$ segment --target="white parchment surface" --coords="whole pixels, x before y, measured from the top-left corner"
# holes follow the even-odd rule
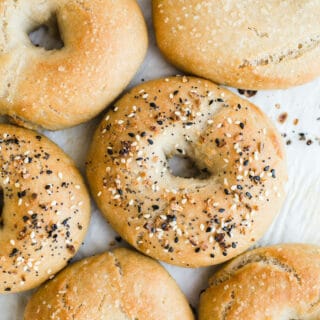
[[[320,144],[318,139],[320,135],[320,79],[306,85],[287,90],[269,91],[260,91],[249,100],[261,107],[276,124],[281,133],[286,133],[285,142],[292,141],[286,147],[289,171],[288,194],[284,207],[272,226],[259,244],[263,245],[287,242],[300,242],[320,244]],[[57,132],[45,132],[43,133],[60,145],[76,162],[80,170],[84,175],[84,164],[88,148],[93,132],[101,117],[74,128]],[[138,73],[130,85],[129,88],[141,82],[160,77],[174,75],[179,73],[163,59],[156,46],[152,28],[151,9],[151,0],[139,0],[148,24],[150,42],[148,54]],[[96,206],[92,202],[92,215],[91,224],[83,246],[78,254],[76,259],[105,251],[118,245],[126,245],[123,241],[119,243],[115,241],[116,234],[102,217]],[[209,275],[213,273],[214,268],[186,269],[165,265],[167,269],[176,280],[192,305],[196,308],[200,291],[205,288]],[[28,300],[30,292],[19,294],[0,295],[0,320],[22,320],[24,307]],[[288,119],[282,124],[277,120],[280,114],[288,112]],[[294,119],[299,119],[299,123],[294,126]],[[301,139],[300,133],[304,133],[307,137]],[[307,145],[308,138],[312,141],[312,145]]]

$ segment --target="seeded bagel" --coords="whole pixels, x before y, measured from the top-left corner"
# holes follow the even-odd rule
[[[320,247],[311,245],[293,244],[286,244],[257,249],[241,255],[226,265],[210,279],[209,288],[201,294],[199,313],[199,320],[273,320],[292,319],[315,320],[320,318]]]
[[[0,266],[0,293],[25,291],[37,286],[52,276],[66,265],[69,259],[74,256],[84,238],[89,223],[90,207],[89,197],[83,181],[72,160],[68,158],[60,148],[39,133],[9,125],[0,124]]]
[[[220,84],[225,84],[236,88],[256,90],[285,88],[302,84],[312,80],[320,75],[320,65],[319,61],[320,49],[320,2],[316,0],[254,0],[216,0],[153,0],[153,14],[154,24],[158,46],[169,61],[182,70],[211,80]]]
[[[147,48],[147,32],[143,16],[135,0],[38,0],[10,1],[0,0],[0,114],[9,115],[12,121],[20,125],[33,128],[40,127],[55,130],[77,125],[94,117],[106,107],[128,84],[142,62]],[[60,32],[64,47],[48,51],[41,47],[34,47],[27,35],[41,25],[45,25],[52,31],[55,27],[55,23]]]
[[[92,193],[101,211],[117,232],[132,245],[146,254],[172,264],[195,267],[217,264],[241,253],[261,237],[278,212],[284,199],[284,187],[287,177],[284,153],[280,135],[262,111],[250,103],[208,81],[195,78],[177,77],[148,82],[135,88],[116,103],[106,115],[95,133],[88,156],[87,174]],[[169,162],[173,156],[190,158],[199,172],[189,178],[173,175]]]
[[[117,250],[82,260],[70,266],[60,273],[54,280],[50,281],[38,290],[31,299],[26,308],[24,320],[83,320],[87,319],[94,320],[106,319],[111,320],[141,320],[145,319],[152,320],[193,320],[194,316],[185,298],[175,282],[160,264],[147,257],[126,249],[115,249]]]

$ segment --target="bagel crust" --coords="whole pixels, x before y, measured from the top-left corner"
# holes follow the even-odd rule
[[[209,288],[201,294],[199,312],[199,320],[273,320],[292,319],[315,320],[320,318],[320,247],[311,245],[293,244],[286,244],[256,249],[239,256],[225,266],[210,279]]]
[[[94,320],[106,319],[111,320],[158,320],[162,319],[171,320],[193,320],[194,317],[187,301],[175,282],[160,264],[142,255],[127,249],[116,249],[112,252],[109,252],[83,260],[65,269],[53,280],[44,285],[31,299],[26,308],[24,320],[83,320],[87,319]]]
[[[147,34],[144,19],[136,0],[24,0],[12,1],[0,0],[0,114],[8,115],[12,121],[20,125],[33,128],[40,127],[55,130],[77,125],[94,117],[106,107],[128,84],[142,62],[147,48]],[[27,34],[42,24],[52,25],[55,17],[65,47],[57,50],[47,50],[33,46]]]
[[[92,193],[100,209],[117,232],[132,245],[146,254],[163,261],[182,266],[197,267],[220,263],[242,252],[261,237],[279,210],[283,201],[286,176],[285,158],[281,140],[276,130],[267,118],[257,107],[208,81],[195,78],[178,77],[148,82],[135,88],[116,103],[107,114],[95,133],[88,157],[87,174]],[[198,176],[188,179],[172,175],[167,161],[175,155],[190,158],[205,177]]]
[[[89,223],[90,207],[90,202],[88,193],[82,179],[73,162],[60,148],[39,133],[9,125],[0,124],[0,171],[0,193],[1,197],[0,210],[0,293],[17,292],[34,288],[52,276],[66,265],[68,260],[75,255],[83,240]]]
[[[182,70],[211,80],[216,83],[223,84],[238,88],[256,90],[286,88],[302,84],[312,80],[320,75],[320,65],[319,61],[320,51],[320,0],[254,0],[216,0],[153,0],[153,12],[154,24],[158,46],[166,58],[173,64]]]

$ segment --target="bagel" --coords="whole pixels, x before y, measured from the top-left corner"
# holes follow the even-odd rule
[[[256,249],[240,256],[227,264],[210,279],[209,288],[201,294],[199,310],[199,320],[232,320],[236,319],[243,320],[269,320],[292,319],[315,320],[320,318],[320,247],[311,245],[293,244],[288,244]]]
[[[0,293],[18,292],[30,289],[39,285],[65,266],[70,258],[74,256],[84,238],[89,223],[90,207],[89,196],[83,181],[72,160],[67,157],[61,149],[39,133],[9,125],[0,124],[0,243]]]
[[[12,121],[26,127],[33,128],[41,127],[52,130],[60,129],[76,125],[91,119],[104,109],[126,86],[134,75],[143,60],[147,46],[147,35],[145,23],[140,9],[135,0],[62,0],[10,1],[0,0],[0,114],[9,116]],[[47,25],[52,29],[56,21],[64,45],[62,49],[50,50],[33,46],[27,34],[41,25]]]
[[[95,320],[105,319],[112,320],[126,319],[130,320],[139,319],[157,320],[161,319],[172,320],[178,320],[182,319],[193,320],[194,316],[185,298],[175,282],[161,265],[151,259],[126,249],[116,249],[112,252],[108,252],[94,257],[85,259],[65,269],[53,280],[44,285],[31,299],[26,308],[24,320],[45,320],[49,319],[60,320],[82,320],[86,319]]]
[[[319,61],[320,51],[320,2],[313,0],[274,0],[268,1],[258,0],[254,1],[248,0],[209,0],[205,1],[197,0],[153,0],[153,14],[155,31],[158,45],[165,57],[176,66],[185,71],[211,80],[220,84],[225,84],[236,88],[253,90],[285,88],[302,84],[312,80],[320,75],[320,65]]]
[[[284,152],[280,136],[268,119],[258,108],[228,91],[202,79],[182,77],[174,77],[145,83],[135,88],[116,103],[107,114],[96,131],[89,152],[87,162],[87,175],[92,194],[99,208],[117,232],[134,247],[152,257],[175,265],[195,267],[217,264],[229,259],[245,250],[261,237],[279,210],[284,199],[284,186],[287,178]],[[189,178],[173,175],[169,160],[178,155],[190,158],[200,173]]]

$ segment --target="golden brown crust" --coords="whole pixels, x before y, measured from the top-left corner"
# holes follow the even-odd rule
[[[36,287],[64,267],[69,259],[74,256],[84,238],[89,223],[90,209],[90,202],[88,192],[81,177],[72,160],[57,146],[39,133],[9,125],[0,124],[0,172],[0,268],[0,293],[24,291]]]
[[[137,249],[159,260],[178,265],[195,267],[221,263],[242,252],[260,238],[279,210],[284,198],[284,185],[287,178],[284,152],[279,134],[262,111],[248,102],[208,81],[196,78],[177,77],[152,81],[135,88],[114,105],[101,123],[95,134],[88,157],[87,174],[92,193],[100,209],[116,231]],[[187,179],[171,175],[167,160],[174,155],[185,155],[191,158],[202,172],[207,171],[207,179]]]
[[[211,278],[209,288],[201,294],[199,314],[199,320],[232,320],[236,319],[243,320],[270,320],[293,319],[315,320],[320,318],[320,247],[311,245],[293,244],[286,244],[256,249],[241,255],[226,265]]]
[[[295,0],[285,1],[279,0],[265,1],[235,0],[209,1],[192,0],[188,1],[180,0],[153,0],[153,13],[157,42],[162,52],[168,60],[182,70],[207,78],[217,83],[244,89],[266,89],[285,88],[305,83],[320,75],[320,65],[319,61],[320,49],[320,6],[318,0],[307,0],[303,1]]]
[[[145,55],[147,46],[147,35],[145,23],[141,12],[135,0],[82,0],[8,1],[0,0],[0,7],[0,84],[0,112],[18,119],[19,124],[43,127],[54,130],[75,125],[88,120],[92,118],[107,106],[127,85],[137,70]],[[34,48],[26,34],[36,27],[46,22],[52,15],[56,15],[64,45],[63,49],[47,51],[42,48]]]
[[[62,271],[56,278],[43,286],[31,299],[26,309],[24,320],[82,320],[86,319],[95,320],[105,319],[112,320],[134,320],[138,319],[159,320],[194,320],[193,314],[185,298],[175,282],[161,265],[151,259],[127,249],[116,249],[116,250],[80,261]]]

